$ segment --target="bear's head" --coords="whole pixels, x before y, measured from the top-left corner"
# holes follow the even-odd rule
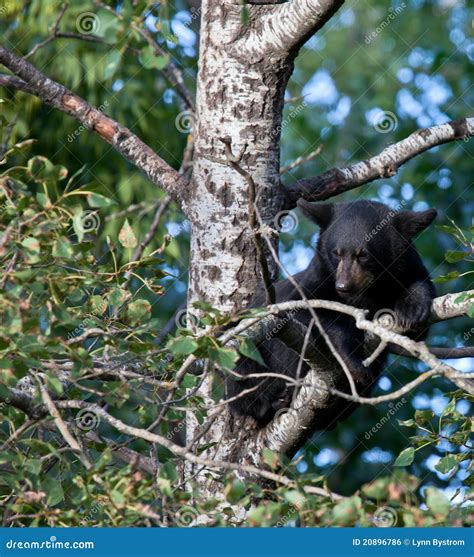
[[[312,203],[299,199],[298,206],[304,214],[320,226],[320,234],[317,247],[319,261],[323,264],[326,272],[331,280],[337,293],[344,301],[352,302],[360,297],[380,278],[395,277],[406,253],[411,247],[411,240],[419,233],[430,225],[437,213],[435,209],[418,212],[393,210],[381,203],[363,200],[346,203]]]

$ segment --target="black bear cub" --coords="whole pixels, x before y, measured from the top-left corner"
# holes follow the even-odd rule
[[[388,313],[415,338],[422,338],[426,333],[431,306],[435,291],[427,270],[412,242],[413,238],[431,224],[438,213],[433,209],[420,212],[404,211],[395,212],[381,203],[363,200],[347,203],[311,203],[301,200],[297,204],[305,215],[319,225],[320,231],[315,254],[307,269],[294,276],[308,299],[320,299],[337,301],[368,310],[370,319],[379,311]],[[267,424],[279,409],[289,406],[295,389],[283,379],[273,378],[244,377],[250,374],[275,373],[295,378],[298,369],[299,355],[276,337],[264,340],[258,347],[266,367],[246,358],[240,358],[235,371],[244,378],[239,380],[231,379],[227,381],[227,398],[238,397],[230,402],[231,410],[237,414],[254,417],[261,427]],[[363,332],[356,328],[354,320],[349,316],[325,310],[318,310],[317,315],[334,346],[347,365],[360,392],[366,392],[375,381],[383,363],[383,357],[378,359],[368,368],[364,366]],[[288,279],[275,283],[276,302],[298,300],[302,297]],[[307,325],[312,321],[309,311],[302,310],[291,316]],[[265,305],[265,295],[260,291],[252,300],[250,308]],[[306,374],[308,367],[305,363],[300,370],[300,377]],[[315,325],[312,330],[314,340],[319,334]]]

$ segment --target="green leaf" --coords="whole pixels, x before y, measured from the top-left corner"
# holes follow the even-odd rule
[[[110,495],[110,497],[114,504],[120,507],[124,505],[125,504],[125,500],[124,496],[120,491],[116,490],[111,490]]]
[[[91,308],[91,311],[94,315],[101,316],[105,313],[108,304],[107,303],[102,296],[98,295],[95,295],[90,297],[88,301]]]
[[[473,305],[472,303],[468,309],[467,314],[469,317],[474,319],[474,302]]]
[[[341,526],[347,526],[354,525],[358,521],[361,507],[361,501],[359,497],[353,496],[342,501],[337,504],[333,509],[333,518],[336,525]]]
[[[108,207],[116,203],[114,201],[100,194],[94,192],[90,192],[87,196],[87,201],[90,207],[95,208]]]
[[[104,70],[104,79],[108,79],[112,77],[115,73],[121,61],[122,57],[122,53],[118,50],[112,50],[107,56],[106,60],[106,64]]]
[[[437,464],[435,465],[435,469],[439,472],[443,474],[446,474],[456,466],[457,466],[457,460],[455,456],[449,455],[448,456],[441,458]]]
[[[152,309],[151,304],[148,300],[144,299],[138,299],[128,305],[127,312],[128,317],[132,324],[138,324],[145,323],[149,321],[151,317],[151,311]]]
[[[393,465],[394,466],[401,466],[399,467],[411,465],[414,460],[414,457],[415,451],[413,447],[409,447],[401,452],[395,461]]]
[[[306,500],[305,496],[299,491],[295,490],[289,490],[284,492],[284,499],[293,506],[299,509],[300,508],[305,504]]]
[[[96,15],[93,21],[93,27],[92,31],[95,36],[106,39],[106,42],[113,43],[117,40],[119,34],[123,29],[122,24],[114,14],[105,10],[100,10]],[[85,31],[90,33],[92,29],[85,29]],[[76,25],[80,25],[78,22]]]
[[[448,499],[444,494],[444,493],[437,489],[432,487],[426,489],[425,495],[426,499],[426,503],[431,512],[436,515],[440,515],[444,517],[449,513],[450,509],[450,503]]]
[[[83,224],[83,215],[84,213],[81,207],[75,209],[73,217],[73,221],[72,222],[74,231],[78,239],[78,242],[81,243],[84,238],[85,232]]]
[[[209,349],[208,353],[210,358],[220,367],[224,369],[233,369],[239,358],[237,351],[233,349],[219,347]]]
[[[248,24],[250,15],[249,14],[249,10],[245,2],[242,2],[240,17],[241,21],[243,27],[246,27]]]
[[[434,416],[434,412],[431,410],[416,410],[415,415],[415,420],[417,424],[421,425],[427,422],[430,422],[431,420]]]
[[[452,398],[443,410],[441,414],[442,417],[453,414],[456,412],[456,399]]]
[[[44,193],[39,192],[36,196],[36,199],[41,206],[41,207],[46,208],[50,208],[52,205],[50,200],[48,196]]]
[[[42,488],[47,494],[47,504],[50,506],[54,506],[59,504],[64,498],[64,493],[61,484],[58,480],[51,478],[46,478],[42,483]]]
[[[45,377],[47,389],[57,396],[61,396],[64,392],[62,383],[61,382],[58,378],[53,376],[50,374],[46,374]]]
[[[417,427],[417,423],[413,419],[409,419],[407,420],[398,420],[399,425],[406,427],[412,427],[416,428]]]
[[[234,479],[234,480],[226,485],[224,490],[224,494],[227,500],[232,504],[237,503],[245,494],[246,489],[245,485],[242,481],[238,479]]]
[[[148,45],[141,50],[138,58],[143,67],[147,69],[155,69],[160,70],[164,68],[168,65],[170,59],[169,55],[156,55],[155,51],[151,45]]]
[[[117,308],[123,305],[127,299],[129,299],[131,295],[128,291],[118,287],[114,288],[109,292],[108,297],[109,304]]]
[[[170,482],[174,482],[178,479],[178,475],[175,464],[169,460],[164,463],[164,464],[160,465],[160,471],[159,476],[160,478],[164,478],[170,480]]]
[[[267,448],[264,448],[262,454],[264,463],[268,466],[273,470],[277,468],[280,464],[280,456],[277,452]]]
[[[187,355],[192,353],[196,351],[198,347],[198,343],[193,339],[189,337],[182,337],[172,340],[168,345],[168,347],[173,354],[180,355]]]
[[[38,459],[30,458],[23,463],[24,469],[30,474],[36,476],[40,474],[42,467],[42,462]]]
[[[67,238],[63,237],[58,239],[53,243],[53,247],[52,252],[53,257],[65,259],[70,259],[74,254],[71,242]]]
[[[24,249],[25,258],[27,262],[31,264],[38,263],[40,260],[39,253],[40,255],[40,245],[38,239],[31,237],[26,237],[21,243]]]
[[[45,157],[41,156],[36,156],[28,161],[27,170],[30,177],[37,182],[56,182],[65,178],[66,178],[68,173],[66,168],[60,165],[55,165]]]
[[[173,495],[173,491],[171,487],[171,483],[170,480],[166,479],[167,478],[158,477],[156,481],[158,487],[161,492],[165,495],[170,497]]]
[[[445,258],[447,262],[451,263],[455,263],[460,261],[464,259],[469,255],[468,252],[458,251],[454,251],[448,250],[446,253]]]
[[[384,477],[375,480],[363,486],[362,490],[364,494],[373,499],[385,499],[388,495],[388,490],[390,483],[390,477]]]
[[[438,277],[432,280],[436,283],[441,283],[450,281],[455,279],[459,277],[459,272],[457,271],[452,271],[446,275]]]
[[[256,346],[254,342],[249,338],[244,338],[239,347],[239,352],[243,355],[255,361],[261,365],[267,367],[261,356],[261,355]]]
[[[119,233],[118,237],[119,243],[125,248],[133,248],[137,246],[138,242],[132,228],[129,223],[128,219],[126,219]]]

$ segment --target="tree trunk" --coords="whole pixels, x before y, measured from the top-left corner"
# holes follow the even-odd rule
[[[280,184],[279,169],[279,145],[284,92],[293,64],[288,56],[275,56],[253,62],[242,58],[235,42],[247,29],[241,22],[241,6],[215,0],[203,0],[202,11],[197,101],[197,120],[195,128],[195,155],[192,187],[186,199],[185,210],[191,224],[191,245],[188,308],[195,300],[204,300],[227,313],[245,306],[254,292],[261,277],[253,234],[249,226],[249,185],[245,178],[226,163],[225,144],[219,139],[229,138],[234,156],[242,154],[239,165],[252,176],[256,186],[257,206],[263,221],[270,222],[284,205],[285,196]],[[234,431],[240,431],[239,445],[256,430],[252,428],[231,428],[227,409],[215,422],[202,441],[207,442],[219,440],[219,445],[211,449],[207,455],[220,460],[228,460],[236,441]],[[188,442],[195,436],[197,425],[192,417],[187,428]],[[203,386],[201,394],[209,400],[213,380],[209,379]],[[275,262],[267,258],[274,279],[276,274]]]

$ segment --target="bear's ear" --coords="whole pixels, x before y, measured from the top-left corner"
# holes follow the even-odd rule
[[[330,223],[333,218],[334,212],[334,203],[312,203],[307,201],[303,199],[298,199],[297,205],[304,215],[313,221],[321,227],[319,228],[326,228]]]
[[[425,211],[417,212],[407,210],[399,213],[395,216],[395,225],[396,227],[402,235],[409,239],[414,237],[419,233],[428,227],[437,216],[437,209],[430,209]]]

